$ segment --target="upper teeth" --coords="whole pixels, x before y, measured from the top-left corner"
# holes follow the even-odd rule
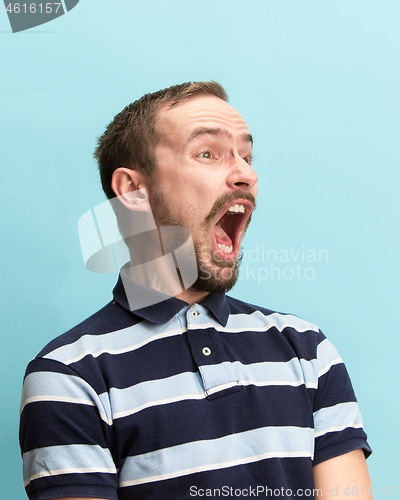
[[[240,212],[244,214],[245,213],[245,209],[244,205],[235,204],[229,208],[227,212],[238,213]]]

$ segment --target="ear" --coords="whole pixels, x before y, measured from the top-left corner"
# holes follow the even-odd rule
[[[114,192],[123,205],[130,210],[141,211],[148,211],[149,207],[148,199],[148,195],[146,187],[146,182],[143,174],[136,170],[120,167],[114,171],[112,178],[111,187]]]

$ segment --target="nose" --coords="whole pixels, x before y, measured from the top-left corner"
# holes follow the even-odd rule
[[[257,175],[248,162],[237,154],[236,153],[234,165],[232,165],[232,169],[228,178],[228,184],[231,189],[238,190],[238,189],[248,191],[255,187],[258,179]]]

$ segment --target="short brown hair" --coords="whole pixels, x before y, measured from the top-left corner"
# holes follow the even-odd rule
[[[111,181],[113,173],[117,168],[122,167],[138,170],[149,175],[153,173],[156,167],[154,152],[160,138],[156,127],[157,115],[162,105],[168,103],[171,107],[186,99],[201,95],[213,95],[227,102],[228,98],[225,90],[220,84],[214,81],[208,82],[188,82],[151,93],[145,95],[138,100],[125,107],[112,121],[107,127],[103,135],[99,137],[98,142],[94,155],[98,162],[102,186],[108,200],[116,196],[111,187]]]

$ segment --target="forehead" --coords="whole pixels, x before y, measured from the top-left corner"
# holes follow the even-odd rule
[[[187,99],[181,102],[172,108],[167,105],[160,110],[158,117],[158,128],[161,134],[161,142],[175,142],[184,140],[191,136],[193,132],[200,127],[211,128],[220,128],[229,132],[231,136],[241,137],[244,132],[248,132],[246,122],[238,112],[231,106],[221,99],[215,96],[200,96]]]

